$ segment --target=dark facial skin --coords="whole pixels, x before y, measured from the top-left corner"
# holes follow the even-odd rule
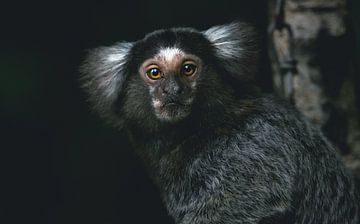
[[[194,55],[188,54],[176,48],[165,48],[167,49],[160,50],[158,54],[142,63],[139,70],[139,73],[143,81],[148,85],[153,107],[155,111],[155,115],[161,120],[170,122],[174,122],[185,118],[191,111],[191,107],[196,89],[196,82],[201,72],[202,64],[200,58]]]

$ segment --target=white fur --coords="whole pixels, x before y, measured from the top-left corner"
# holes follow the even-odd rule
[[[123,51],[125,52],[122,52],[111,54],[108,55],[107,60],[109,63],[118,62],[120,62],[124,60],[126,55],[127,55],[127,52]]]
[[[102,96],[103,101],[96,101],[96,105],[100,107],[105,107],[116,99],[118,91],[122,88],[121,83],[123,83],[124,77],[122,73],[124,70],[124,66],[127,62],[129,53],[134,43],[127,43],[123,42],[111,47],[104,47],[99,50],[96,55],[97,65],[95,68],[88,66],[87,82],[83,85],[89,88],[93,85]]]
[[[161,101],[156,99],[153,99],[152,102],[154,108],[157,108],[161,106]]]
[[[118,63],[120,64],[126,61],[126,59],[128,56],[130,50],[133,45],[133,43],[121,43],[121,45],[115,45],[112,50],[111,48],[111,53],[108,55],[106,59],[108,63]],[[119,47],[120,46],[122,47]]]
[[[122,81],[123,77],[118,75],[117,71],[122,70],[123,66],[127,61],[129,53],[133,44],[131,43],[122,43],[109,48],[109,53],[105,59],[107,61],[103,65],[103,71],[99,75],[103,76],[102,82],[99,83],[99,87],[103,89],[104,95],[109,98],[116,97],[116,93],[119,88],[118,84],[120,79]]]
[[[220,56],[224,57],[225,58],[238,58],[243,50],[241,46],[241,38],[242,37],[238,36],[239,32],[239,26],[234,23],[232,24],[219,26],[215,26],[203,32],[208,39],[213,45],[216,49]]]
[[[194,81],[191,83],[191,87],[194,89],[196,89],[196,85],[197,83],[198,82]]]
[[[183,55],[184,53],[181,49],[174,47],[168,47],[166,48],[161,48],[158,53],[157,56],[164,58],[167,61],[172,61],[175,57],[179,55]]]

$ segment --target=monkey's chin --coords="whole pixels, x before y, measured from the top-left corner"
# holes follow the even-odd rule
[[[156,111],[156,115],[158,119],[165,122],[174,123],[178,122],[185,119],[190,113],[190,106],[186,105],[179,104],[175,103],[170,103],[165,105],[157,110]]]

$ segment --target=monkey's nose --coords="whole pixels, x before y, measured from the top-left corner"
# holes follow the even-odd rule
[[[170,95],[177,95],[182,93],[183,89],[181,85],[179,85],[179,84],[175,79],[171,79],[166,83],[165,84],[163,88],[162,87],[163,93],[163,94]]]
[[[175,95],[181,93],[181,88],[177,85],[172,85],[170,86],[165,86],[167,87],[163,88],[163,92],[164,94],[168,94]]]

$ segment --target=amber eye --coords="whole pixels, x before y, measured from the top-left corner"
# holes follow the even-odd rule
[[[158,80],[157,79],[161,78],[161,73],[160,69],[156,66],[154,66],[150,67],[146,72],[146,74],[150,79],[154,80]]]
[[[197,66],[191,62],[186,62],[182,67],[181,72],[183,75],[190,76],[194,74],[196,70]]]

